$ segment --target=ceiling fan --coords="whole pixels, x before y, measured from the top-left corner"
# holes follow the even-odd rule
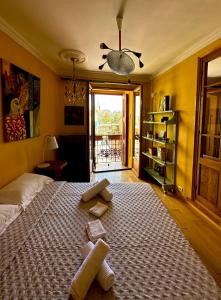
[[[107,63],[112,71],[117,74],[122,75],[127,75],[134,71],[135,66],[134,62],[130,56],[126,53],[131,53],[135,55],[139,60],[139,68],[143,68],[144,64],[141,62],[140,58],[142,54],[138,52],[133,51],[127,48],[121,48],[121,33],[122,23],[123,17],[119,17],[115,18],[117,19],[117,24],[119,32],[119,50],[115,50],[111,48],[108,47],[105,43],[101,43],[100,45],[100,49],[107,49],[112,50],[107,54],[105,54],[101,57],[106,60],[103,64],[98,67],[101,71],[106,63]]]

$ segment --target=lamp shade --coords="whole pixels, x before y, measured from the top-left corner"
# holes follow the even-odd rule
[[[122,51],[112,50],[107,55],[107,62],[111,70],[120,75],[127,75],[131,73],[134,70],[135,66],[134,62],[133,61],[130,56],[123,52]]]
[[[51,150],[58,149],[58,146],[57,141],[55,136],[49,136],[48,135],[47,140],[46,146],[47,150]]]

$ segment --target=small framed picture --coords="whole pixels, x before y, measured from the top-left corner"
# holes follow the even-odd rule
[[[84,107],[82,106],[65,106],[64,109],[64,121],[65,125],[84,125]]]

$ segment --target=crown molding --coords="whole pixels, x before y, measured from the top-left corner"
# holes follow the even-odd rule
[[[41,53],[30,43],[19,33],[11,26],[1,17],[0,18],[0,30],[6,34],[11,38],[18,44],[24,48],[48,67],[49,68],[56,73],[57,73],[57,71]]]
[[[207,36],[201,39],[175,58],[158,70],[151,75],[149,74],[134,74],[127,76],[121,76],[110,72],[98,71],[78,70],[78,75],[79,79],[89,80],[112,81],[120,82],[125,83],[129,79],[134,82],[144,83],[156,77],[165,72],[184,60],[208,45],[221,37],[221,25],[220,27]],[[0,16],[0,30],[2,31],[14,40],[18,44],[24,48],[43,63],[50,69],[54,72],[61,77],[69,77],[70,79],[70,74],[64,74],[52,65],[52,63],[39,51],[11,26]]]
[[[70,74],[63,73],[52,65],[40,52],[19,33],[11,26],[1,17],[0,18],[0,30],[2,31],[15,41],[18,44],[24,48],[43,63],[54,72],[61,77],[65,77],[70,78]],[[113,81],[125,83],[129,79],[134,82],[138,82],[141,83],[145,82],[149,80],[149,75],[141,75],[133,74],[127,77],[114,74],[115,73],[100,71],[91,71],[79,69],[77,72],[79,79],[90,80],[109,81]]]
[[[52,65],[39,51],[20,34],[2,18],[0,16],[0,30],[2,31],[15,41],[18,44],[24,48],[43,63],[58,75],[62,77],[65,77],[70,78],[70,74],[67,74],[63,73]],[[142,83],[148,80],[149,79],[149,75],[138,75],[134,74],[129,76],[129,77],[117,75],[111,72],[95,71],[81,70],[81,69],[76,72],[79,78],[79,79],[90,80],[109,81],[113,81],[125,83],[129,79],[134,82],[134,81]]]
[[[167,64],[162,68],[156,72],[153,73],[153,78],[154,78],[165,72],[184,60],[197,52],[220,38],[221,38],[221,26],[215,30],[211,33],[205,37],[204,37],[190,47],[181,54],[174,58],[171,62]]]

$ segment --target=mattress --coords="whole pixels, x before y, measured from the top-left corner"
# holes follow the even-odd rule
[[[167,210],[148,183],[116,183],[109,186],[114,197],[107,212],[100,219],[107,232],[106,239],[111,248],[106,260],[114,271],[116,276],[115,284],[109,292],[103,292],[95,280],[85,299],[204,299],[221,299],[221,292],[201,261],[169,214]],[[82,262],[80,249],[88,240],[85,229],[87,222],[97,218],[88,213],[88,209],[94,205],[99,198],[85,203],[80,202],[80,195],[90,187],[91,183],[79,183],[53,182],[42,190],[27,208],[7,229],[0,237],[0,299],[68,299],[71,281]]]

